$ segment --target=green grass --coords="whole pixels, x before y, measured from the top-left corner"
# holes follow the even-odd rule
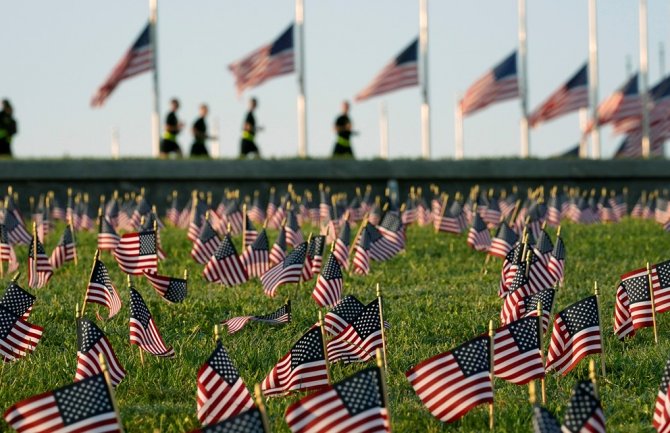
[[[183,304],[170,305],[162,301],[144,279],[136,279],[136,286],[143,295],[167,344],[174,345],[177,355],[173,360],[159,359],[145,353],[145,367],[141,366],[137,347],[128,345],[128,297],[123,275],[108,252],[101,255],[124,302],[123,310],[112,320],[101,323],[128,374],[115,392],[127,432],[184,432],[196,428],[196,372],[214,348],[212,326],[230,316],[274,311],[288,296],[292,299],[293,322],[280,328],[253,323],[234,336],[223,335],[223,342],[249,388],[261,380],[297,339],[317,318],[318,308],[310,296],[313,283],[280,287],[276,300],[265,297],[258,281],[232,288],[207,283],[201,276],[202,267],[189,258],[190,244],[182,230],[167,229],[161,234],[168,259],[160,264],[161,274],[178,275],[189,269],[189,296]],[[366,303],[375,296],[375,283],[380,283],[385,295],[385,317],[393,326],[387,333],[389,366],[388,383],[393,429],[400,432],[483,432],[488,430],[487,407],[475,408],[459,422],[446,426],[434,418],[422,405],[403,374],[407,369],[421,360],[447,350],[484,331],[490,318],[497,322],[502,301],[496,295],[501,261],[491,260],[487,275],[481,275],[484,256],[467,248],[464,236],[437,235],[429,228],[410,227],[407,252],[387,263],[373,263],[370,276],[345,278],[345,294],[353,294]],[[600,386],[609,432],[650,432],[654,401],[665,361],[670,353],[670,317],[658,317],[660,344],[655,346],[651,329],[645,329],[623,344],[611,334],[616,282],[621,273],[668,258],[669,236],[654,222],[627,220],[619,224],[590,226],[565,224],[562,231],[567,250],[565,287],[557,293],[555,312],[592,293],[594,279],[601,287],[608,377]],[[79,266],[69,263],[56,272],[47,288],[35,291],[38,299],[29,322],[45,327],[44,336],[35,353],[15,363],[4,365],[0,378],[0,410],[22,399],[72,382],[75,373],[76,359],[75,305],[83,299],[95,246],[95,234],[82,233],[78,237]],[[531,432],[531,408],[527,401],[527,388],[496,380],[496,432]],[[547,377],[548,408],[562,418],[573,385],[588,376],[588,364],[585,360],[565,378]],[[301,395],[270,399],[267,404],[273,432],[288,432],[283,417],[284,409]],[[335,365],[331,371],[335,381],[364,367]],[[26,286],[26,247],[16,249],[22,264],[21,286]],[[61,230],[47,237],[47,251],[51,251]],[[86,315],[93,320],[96,308],[89,305]],[[0,431],[9,430],[2,419]]]

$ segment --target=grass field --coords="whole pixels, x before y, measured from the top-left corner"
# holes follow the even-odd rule
[[[233,337],[223,333],[223,342],[248,386],[259,383],[302,333],[316,321],[318,308],[310,296],[314,283],[281,287],[275,300],[265,297],[257,281],[229,289],[206,282],[201,275],[202,267],[190,259],[190,244],[183,230],[166,229],[161,234],[168,259],[159,265],[161,274],[182,275],[185,268],[189,270],[189,296],[183,304],[170,305],[162,301],[145,280],[136,279],[136,286],[143,295],[167,344],[173,345],[178,356],[168,361],[145,354],[145,367],[141,366],[137,347],[128,345],[128,295],[123,276],[109,253],[102,254],[125,305],[116,317],[102,325],[128,375],[115,392],[127,432],[184,432],[196,428],[196,372],[214,348],[212,326],[225,318],[245,314],[261,314],[273,311],[288,297],[292,299],[293,322],[281,328],[252,323]],[[493,259],[489,264],[487,276],[481,273],[484,256],[467,248],[464,236],[437,235],[429,228],[409,227],[407,251],[391,261],[373,264],[370,276],[345,278],[345,294],[353,294],[366,303],[375,297],[375,284],[379,282],[384,292],[385,317],[393,326],[388,332],[388,384],[393,430],[401,432],[483,432],[488,430],[487,407],[475,408],[459,422],[446,426],[431,416],[421,403],[403,374],[409,367],[426,358],[449,349],[485,330],[490,319],[498,323],[501,301],[496,294],[501,262]],[[654,344],[652,329],[644,329],[631,340],[621,344],[611,333],[616,284],[619,274],[669,257],[670,236],[652,221],[624,220],[621,224],[589,226],[565,224],[562,231],[567,251],[565,287],[558,292],[554,312],[592,293],[594,279],[601,286],[608,377],[600,386],[609,432],[650,432],[654,401],[663,368],[670,351],[670,317],[659,315],[659,345]],[[95,234],[83,233],[78,235],[79,266],[70,262],[56,272],[47,288],[36,291],[38,299],[29,322],[45,327],[45,334],[35,353],[15,363],[4,365],[0,378],[0,410],[22,399],[72,382],[76,365],[75,305],[83,299],[95,246]],[[496,432],[532,432],[527,388],[496,380]],[[583,362],[565,378],[547,377],[548,407],[562,419],[573,385],[588,376],[588,362]],[[300,395],[268,400],[267,404],[273,432],[288,432],[283,417],[284,409]],[[330,370],[335,381],[363,368],[359,365],[347,366],[337,365]],[[27,286],[26,247],[16,250],[22,263],[20,285]],[[47,237],[46,249],[50,253],[61,231]],[[96,307],[88,307],[87,316],[93,320]],[[8,426],[0,420],[0,431],[8,431]]]

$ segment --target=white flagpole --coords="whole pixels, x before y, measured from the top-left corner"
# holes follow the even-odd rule
[[[119,159],[120,157],[120,145],[119,132],[119,128],[115,126],[115,127],[112,128],[111,137],[111,153],[112,159]]]
[[[213,120],[212,131],[212,136],[214,137],[211,141],[211,157],[214,159],[219,159],[221,156],[220,145],[219,122],[219,118],[215,116]]]
[[[664,43],[660,41],[659,46],[659,66],[660,76],[663,77],[665,76],[665,50]]]
[[[647,13],[647,0],[639,0],[639,30],[640,34],[639,38],[640,48],[640,93],[642,100],[642,154],[643,158],[649,158],[650,154],[649,123],[649,115],[648,74],[648,52]]]
[[[588,124],[589,116],[587,108],[584,107],[579,109],[579,127],[581,134],[580,133],[579,150],[579,158],[584,159],[588,157],[588,140],[586,136],[583,132],[585,131]]]
[[[421,134],[422,158],[427,159],[431,158],[430,114],[429,98],[428,61],[428,0],[420,0],[420,10],[419,19],[420,23],[419,40],[419,53],[421,77],[422,95],[421,116]]]
[[[593,159],[601,159],[601,150],[600,135],[598,119],[598,89],[599,85],[598,66],[597,18],[597,7],[596,0],[589,0],[588,6],[589,24],[589,61],[588,65],[589,81],[589,100],[591,115],[593,126],[591,130],[591,155]]]
[[[518,51],[519,55],[518,64],[519,73],[518,74],[518,79],[521,107],[520,133],[521,153],[521,158],[527,158],[530,154],[530,143],[528,121],[528,97],[527,74],[527,34],[526,29],[527,25],[526,16],[526,0],[518,0],[518,40],[519,46]]]
[[[460,101],[461,97],[456,101],[455,114],[455,156],[454,156],[456,160],[462,160],[464,157],[464,147],[463,124],[463,116]]]
[[[295,11],[295,34],[297,39],[295,52],[296,54],[298,90],[297,103],[298,129],[298,156],[301,158],[307,158],[307,121],[306,116],[305,79],[304,74],[305,70],[304,55],[304,0],[296,0]]]
[[[159,84],[158,59],[157,22],[157,0],[149,0],[150,10],[150,37],[153,54],[153,70],[152,74],[153,88],[153,110],[151,118],[152,136],[152,153],[154,157],[158,156],[159,152],[160,129]]]
[[[380,159],[389,159],[389,131],[388,118],[386,105],[383,101],[380,104]]]

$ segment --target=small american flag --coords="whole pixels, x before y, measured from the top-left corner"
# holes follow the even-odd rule
[[[248,218],[253,222],[257,224],[263,224],[265,217],[265,213],[262,208],[260,202],[258,191],[257,190],[254,194],[253,202],[249,210],[248,214]]]
[[[74,260],[76,253],[76,246],[74,237],[69,225],[66,225],[63,233],[57,245],[53,251],[49,260],[51,266],[55,269],[60,268],[65,262]]]
[[[496,235],[491,241],[491,245],[488,251],[488,254],[496,257],[503,258],[510,252],[518,240],[518,236],[509,226],[505,221],[501,222]]]
[[[200,368],[197,375],[197,410],[199,422],[204,425],[211,425],[232,417],[248,410],[254,407],[253,399],[245,385],[222,343],[217,341],[216,348],[205,363]]]
[[[327,365],[323,348],[322,332],[318,326],[314,326],[297,341],[291,349],[273,368],[262,382],[262,389],[265,396],[277,396],[293,391],[303,391],[322,387],[328,385]]]
[[[84,318],[79,318],[77,321],[77,368],[74,380],[76,382],[92,376],[98,375],[102,373],[99,356],[104,355],[107,365],[111,383],[116,387],[125,376],[126,372],[120,364],[110,343],[104,333],[92,322]]]
[[[517,70],[517,53],[516,50],[474,83],[466,92],[463,98],[460,102],[461,110],[463,115],[471,114],[494,103],[518,97],[519,93]]]
[[[307,243],[302,243],[295,248],[284,260],[273,267],[261,276],[261,282],[263,286],[265,294],[271,297],[274,297],[277,289],[280,285],[292,283],[298,283],[300,280],[307,250]]]
[[[653,418],[653,426],[659,432],[667,432],[670,427],[670,359],[668,359],[664,370],[656,400]]]
[[[547,372],[554,370],[565,375],[578,364],[581,359],[590,354],[598,354],[602,352],[598,311],[598,305],[596,296],[590,296],[568,307],[556,315],[550,345],[548,351],[546,367]]]
[[[325,246],[325,236],[321,235],[318,235],[311,238],[310,242],[309,242],[301,277],[303,282],[311,280],[315,274],[320,272],[322,266],[324,246]]]
[[[535,405],[533,411],[533,420],[532,418],[533,432],[536,433],[563,433],[560,425],[553,415],[546,409],[538,405]]]
[[[116,289],[111,282],[107,268],[102,261],[96,259],[86,293],[85,298],[85,302],[97,303],[108,308],[109,312],[108,319],[113,317],[121,310],[121,300]]]
[[[116,250],[114,250],[113,254],[122,271],[131,275],[142,275],[145,270],[157,272],[158,261],[157,250],[157,240],[155,231],[146,231],[144,232],[129,233],[123,235]]]
[[[545,267],[548,267],[549,259],[553,250],[554,250],[554,246],[547,232],[542,228],[536,241],[536,243],[533,248],[534,251],[541,264]]]
[[[538,292],[532,288],[526,275],[526,263],[521,262],[518,266],[509,288],[509,294],[505,297],[500,317],[503,324],[511,323],[515,317],[519,318],[520,305],[525,298]]]
[[[334,254],[331,253],[325,267],[319,276],[312,294],[312,297],[320,307],[326,307],[335,305],[340,301],[343,283],[343,276],[340,265]]]
[[[496,330],[494,338],[494,372],[497,377],[518,385],[523,385],[533,380],[544,377],[545,372],[543,363],[542,350],[540,346],[539,317],[526,317],[510,323]]]
[[[4,417],[7,423],[19,433],[42,432],[91,432],[96,431],[112,433],[121,433],[123,430],[121,422],[116,415],[110,390],[103,374],[99,374],[66,386],[38,395],[29,398],[15,404],[4,413]]]
[[[566,254],[564,242],[560,236],[558,236],[552,252],[548,260],[547,268],[553,277],[554,283],[561,281],[563,281],[564,276],[565,258],[565,254]]]
[[[363,362],[373,358],[376,349],[383,347],[382,334],[380,316],[380,298],[377,298],[365,307],[355,320],[351,323],[339,334],[327,344],[328,360],[333,363],[340,361],[347,363],[356,362]]]
[[[290,430],[294,433],[315,433],[340,432],[365,433],[386,433],[390,432],[389,416],[385,399],[382,371],[376,367],[370,367],[355,374],[335,384],[331,385],[304,398],[288,407],[285,418]]]
[[[5,212],[5,216],[4,223],[9,241],[12,245],[21,244],[28,245],[31,241],[32,237],[27,231],[23,221],[18,218],[15,214],[7,209]]]
[[[0,354],[5,362],[13,361],[22,358],[35,349],[42,336],[43,328],[29,323],[4,305],[0,305]]]
[[[205,220],[200,228],[199,234],[193,242],[193,246],[190,253],[195,261],[201,264],[206,264],[219,247],[221,242],[217,234],[208,220]]]
[[[575,387],[564,418],[563,431],[569,433],[578,433],[582,432],[593,433],[605,433],[605,418],[600,401],[596,395],[595,385],[589,381],[584,381],[579,383]]]
[[[270,261],[270,265],[273,266],[282,262],[286,257],[287,246],[286,243],[286,233],[284,227],[281,227],[278,234],[277,238],[275,241],[269,254]]]
[[[323,226],[327,225],[331,220],[331,215],[332,211],[331,204],[328,194],[323,188],[320,188],[320,194],[319,215],[320,225]]]
[[[351,230],[348,221],[344,221],[339,234],[335,242],[332,253],[339,262],[341,267],[345,269],[349,269],[349,246],[351,235]]]
[[[249,245],[253,243],[258,235],[258,232],[254,226],[251,219],[248,215],[245,219],[246,224],[243,231],[243,235],[245,243],[245,245]]]
[[[153,272],[145,271],[144,275],[160,296],[169,303],[178,303],[183,302],[187,295],[187,281],[188,280],[174,277],[160,275]]]
[[[651,267],[651,274],[652,286],[654,293],[654,301],[656,313],[662,313],[670,310],[670,260],[655,265]]]
[[[354,248],[354,253],[352,261],[353,265],[353,272],[358,275],[368,275],[370,268],[370,238],[367,231],[363,230]]]
[[[97,237],[98,250],[109,250],[114,251],[118,246],[120,239],[111,222],[107,216],[101,215],[99,219],[99,229]]]
[[[266,231],[263,228],[252,244],[247,246],[245,251],[243,253],[241,259],[249,277],[255,277],[260,278],[269,268],[269,244]]]
[[[370,84],[356,95],[355,100],[359,102],[372,97],[407,87],[414,86],[419,84],[418,58],[418,38],[416,38],[396,57],[377,74]]]
[[[453,422],[458,420],[470,410],[478,405],[493,402],[493,389],[490,371],[490,338],[486,336],[479,336],[467,342],[448,352],[439,354],[420,363],[405,373],[409,381],[423,403],[434,416],[444,422]]]
[[[227,286],[233,286],[241,284],[249,280],[246,270],[239,257],[229,234],[227,233],[215,253],[209,260],[204,269],[203,274],[207,281],[214,282],[219,282]]]
[[[0,306],[4,307],[18,316],[27,321],[31,313],[33,304],[37,298],[23,289],[17,283],[12,281],[0,298]]]
[[[175,354],[174,349],[166,346],[144,301],[140,294],[134,288],[130,287],[130,343],[137,345],[143,350],[154,355],[161,357],[173,357]]]
[[[469,230],[467,240],[468,246],[477,251],[487,251],[491,245],[491,238],[486,223],[482,219],[479,214],[476,213],[472,226]]]
[[[348,295],[338,302],[333,309],[326,314],[324,318],[324,330],[333,336],[338,335],[358,317],[364,309],[365,305],[359,301],[354,295]]]
[[[189,433],[270,433],[265,428],[262,414],[259,409],[254,407],[246,411],[217,423],[196,429]]]
[[[396,254],[403,250],[405,247],[405,230],[401,217],[395,212],[387,212],[384,216],[380,224],[377,228],[379,232],[388,242],[392,247]]]
[[[228,326],[228,333],[232,335],[240,330],[250,321],[254,321],[272,325],[280,325],[288,323],[291,321],[291,304],[289,299],[284,305],[274,312],[269,314],[257,316],[241,316],[232,318],[222,322],[224,326]]]
[[[529,125],[533,127],[559,116],[588,106],[588,68],[585,63],[573,76],[534,111],[529,116]]]
[[[121,81],[147,71],[153,70],[155,60],[154,56],[153,43],[151,39],[151,26],[148,22],[147,24],[137,39],[131,47],[116,65],[106,80],[96,92],[91,101],[91,107],[97,107],[102,106],[108,97]]]
[[[14,249],[9,240],[5,224],[0,224],[0,262],[8,262],[8,272],[15,272],[19,266],[17,257]]]
[[[394,257],[398,251],[397,246],[383,236],[375,226],[368,222],[364,229],[364,231],[368,236],[370,248],[369,251],[369,257],[374,260],[379,261],[385,261]]]
[[[614,333],[621,339],[634,336],[637,329],[653,326],[653,321],[652,306],[648,272],[646,267],[630,272],[621,276],[621,280],[616,293],[615,316]]]
[[[292,210],[287,211],[285,228],[286,234],[286,241],[287,245],[291,247],[295,247],[300,244],[304,242],[304,238],[299,226],[295,212]]]
[[[35,232],[33,240],[29,246],[29,281],[28,286],[31,288],[42,288],[47,284],[53,274],[53,269],[50,263],[43,246]]]
[[[166,211],[166,214],[165,214],[167,222],[173,226],[177,227],[179,220],[179,216],[180,214],[178,206],[178,196],[176,191],[173,191],[172,198],[170,205]]]
[[[236,86],[238,94],[241,94],[244,90],[258,86],[267,80],[274,77],[290,73],[295,70],[294,59],[293,24],[291,24],[278,38],[269,44],[263,46],[242,59],[227,66],[235,78]]]

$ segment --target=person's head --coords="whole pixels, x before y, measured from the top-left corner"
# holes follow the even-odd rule
[[[256,109],[258,105],[258,102],[256,98],[254,97],[253,97],[249,99],[249,110],[252,111]]]
[[[208,113],[208,106],[204,103],[200,105],[199,110],[199,115],[202,117],[206,117]]]
[[[342,113],[346,114],[349,112],[350,106],[349,102],[345,100],[346,101],[343,101],[341,105]]]
[[[170,106],[172,111],[176,111],[179,109],[180,103],[179,105],[179,100],[176,98],[172,98],[170,102]]]
[[[4,113],[12,114],[13,110],[13,108],[9,100],[7,99],[3,99],[2,102],[2,111],[6,112]]]

